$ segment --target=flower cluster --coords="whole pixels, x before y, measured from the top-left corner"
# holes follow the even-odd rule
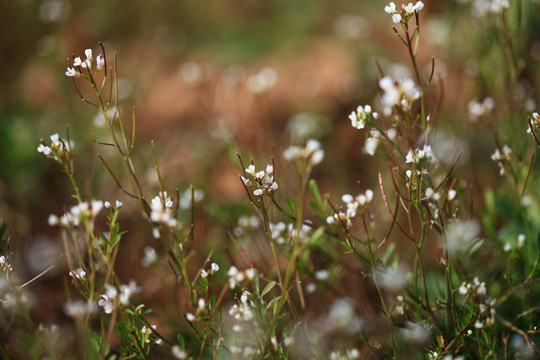
[[[231,266],[227,274],[229,278],[230,289],[235,289],[236,285],[242,282],[246,279],[250,281],[252,281],[255,277],[257,275],[257,271],[253,268],[243,271],[239,271],[235,266]]]
[[[181,209],[186,210],[190,208],[192,201],[192,194],[191,189],[186,189],[182,194],[179,199],[179,205]],[[201,202],[204,198],[204,191],[200,189],[194,189],[193,194],[193,203],[197,203]]]
[[[352,219],[356,216],[359,209],[362,211],[372,202],[373,196],[374,195],[373,190],[367,189],[364,194],[361,194],[355,197],[349,194],[345,194],[342,196],[342,200],[346,205],[346,211],[340,210],[339,212],[334,214],[333,216],[329,216],[326,220],[328,224],[333,225],[337,223],[342,223],[348,228],[350,228],[352,224]]]
[[[67,142],[66,140],[60,139],[57,133],[50,136],[51,142],[51,146],[46,146],[42,139],[42,143],[38,146],[37,151],[44,154],[48,158],[50,158],[59,161],[63,158],[65,152],[71,152],[73,149],[75,144],[71,141]],[[65,148],[67,143],[68,149]]]
[[[397,107],[403,111],[408,111],[412,103],[421,96],[421,92],[412,79],[408,78],[397,81],[392,80],[389,76],[387,76],[379,80],[379,85],[383,92],[382,99],[383,111],[386,116],[391,115],[393,107]]]
[[[357,110],[352,112],[349,116],[352,126],[357,129],[362,129],[365,127],[366,123],[378,118],[378,112],[372,112],[371,105],[366,105],[364,106],[358,106]]]
[[[475,101],[477,100],[472,100],[468,105],[468,110],[469,116],[472,121],[475,121],[484,116],[488,115],[494,107],[495,103],[493,99],[488,97],[481,102]]]
[[[238,224],[233,230],[233,234],[236,236],[242,236],[247,233],[249,233],[256,229],[260,226],[260,218],[254,215],[251,216],[241,215],[238,220]]]
[[[233,332],[239,333],[243,331],[242,322],[247,322],[251,321],[254,317],[253,313],[251,309],[253,306],[252,302],[248,300],[249,292],[244,291],[241,296],[239,302],[231,307],[229,311],[229,315],[235,319],[236,323],[233,327]]]
[[[65,213],[60,217],[53,214],[49,215],[48,222],[49,226],[57,226],[66,227],[72,226],[76,227],[86,220],[90,220],[95,218],[103,208],[104,205],[102,201],[98,200],[92,200],[90,203],[86,202],[82,202],[70,208],[70,211]]]
[[[124,306],[128,306],[130,302],[130,298],[136,293],[141,292],[141,288],[138,287],[133,279],[128,285],[120,285],[119,289],[114,286],[107,284],[105,286],[106,290],[104,294],[101,295],[99,300],[98,305],[101,306],[106,314],[111,314],[119,303]]]
[[[478,311],[479,317],[474,326],[478,329],[482,329],[486,325],[491,325],[495,322],[496,309],[494,308],[496,304],[496,299],[487,296],[487,290],[485,282],[480,282],[476,276],[471,283],[463,282],[458,290],[460,294],[471,298],[474,304],[478,306]]]
[[[320,142],[313,139],[307,140],[306,147],[291,146],[284,151],[283,154],[284,159],[290,161],[298,159],[304,159],[309,161],[310,165],[316,165],[320,163],[324,157],[324,152],[321,148]]]
[[[218,270],[219,272],[219,265],[215,263],[212,263],[209,270],[202,269],[201,272],[201,276],[202,278],[206,278],[210,275],[214,275]]]
[[[509,8],[510,5],[508,0],[474,0],[473,9],[473,14],[478,17],[482,17],[491,14],[498,14],[502,13],[505,9]]]
[[[91,74],[91,68],[94,61],[93,54],[91,49],[85,49],[85,59],[83,60],[79,57],[75,57],[73,61],[73,67],[68,67],[65,73],[67,77],[79,77],[82,75],[83,69],[87,69]],[[96,70],[99,71],[105,67],[105,57],[101,54],[96,57],[95,62]]]
[[[284,222],[279,222],[277,223],[270,223],[269,225],[271,238],[278,244],[283,244],[288,243],[292,240],[297,239],[302,243],[306,243],[309,239],[312,230],[310,226],[303,224],[299,232],[294,224],[290,222],[287,226]]]
[[[6,257],[3,255],[1,256],[0,257],[0,271],[4,272],[10,272],[12,271],[12,267],[7,261]]]
[[[404,3],[401,8],[397,8],[394,2],[390,2],[384,9],[387,14],[392,14],[392,19],[395,24],[402,23],[406,24],[410,18],[416,13],[417,13],[425,7],[422,1],[419,1],[414,4],[410,3],[406,5]]]
[[[253,358],[255,354],[260,354],[260,350],[256,349],[253,347],[248,345],[248,346],[243,347],[243,348],[236,345],[231,345],[229,348],[231,354],[235,356],[235,358],[241,357],[245,359],[251,359]]]
[[[501,177],[505,172],[505,167],[504,162],[510,160],[510,154],[512,153],[512,149],[508,146],[504,145],[502,149],[502,151],[498,149],[496,149],[494,153],[490,156],[492,160],[497,162],[500,169],[499,173],[500,173]]]
[[[109,201],[105,201],[104,204],[105,208],[109,209],[109,210],[113,209],[112,210],[121,208],[123,205],[123,203],[121,201],[117,200],[115,202],[114,208],[113,206]]]
[[[414,152],[411,148],[407,154],[405,159],[407,164],[417,163],[423,159],[425,159],[429,162],[432,163],[436,163],[437,159],[433,153],[432,149],[430,145],[423,145],[425,146],[421,149],[415,149]]]
[[[250,175],[254,182],[247,177],[241,176],[243,184],[247,187],[255,187],[253,194],[257,196],[261,196],[264,194],[271,194],[278,189],[278,184],[274,180],[274,169],[272,165],[267,165],[266,170],[257,171],[254,165],[252,164],[245,169],[245,173]]]
[[[69,276],[78,280],[81,281],[85,279],[87,274],[81,267],[79,267],[74,270],[69,272]]]
[[[360,354],[358,350],[353,348],[354,349],[346,350],[343,354],[339,351],[335,351],[331,352],[330,356],[330,360],[349,360],[358,359],[360,358]]]
[[[207,304],[205,299],[203,298],[199,298],[197,304],[196,312],[195,314],[191,313],[186,313],[186,318],[189,322],[193,322],[199,318],[200,318],[206,314],[207,314]]]
[[[371,156],[375,155],[378,146],[383,140],[384,142],[384,137],[382,133],[377,129],[371,129],[368,134],[365,141],[363,150],[364,154],[370,155]],[[394,140],[397,134],[396,128],[391,127],[386,131],[386,135],[390,141]]]
[[[175,228],[178,223],[177,219],[173,215],[173,202],[168,195],[166,191],[165,191],[152,199],[150,207],[151,209],[150,216],[150,220],[155,223],[164,225],[170,228]],[[156,226],[153,231],[154,238],[159,238],[159,230]]]
[[[255,94],[260,94],[265,92],[272,88],[277,82],[278,78],[278,74],[274,69],[269,67],[265,67],[258,73],[248,77],[247,82],[247,86],[250,91]]]
[[[149,267],[157,261],[158,257],[156,252],[154,248],[148,246],[144,248],[144,255],[142,259],[141,260],[141,264],[145,267]]]

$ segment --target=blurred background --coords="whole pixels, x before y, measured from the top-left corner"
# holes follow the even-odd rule
[[[96,109],[82,102],[64,72],[73,54],[80,57],[88,47],[97,55],[102,52],[97,42],[102,42],[110,62],[116,52],[118,63],[120,110],[129,130],[133,108],[137,119],[136,166],[148,198],[159,192],[149,141],[154,140],[165,189],[174,194],[176,187],[182,193],[192,184],[206,194],[197,211],[195,272],[211,249],[236,251],[228,235],[241,216],[251,212],[238,176],[241,170],[235,153],[263,168],[275,156],[281,200],[296,191],[294,170],[280,155],[289,144],[303,144],[308,137],[321,140],[326,156],[314,173],[322,192],[337,200],[344,193],[355,193],[358,180],[364,187],[376,189],[378,172],[392,167],[383,148],[370,157],[363,150],[366,132],[353,129],[347,115],[359,105],[369,104],[380,111],[376,82],[379,77],[375,58],[385,73],[396,78],[413,77],[406,49],[393,32],[391,17],[383,11],[386,1],[257,0],[179,0],[130,1],[4,0],[0,2],[0,202],[0,214],[9,228],[16,269],[25,282],[54,263],[55,267],[31,286],[35,304],[33,310],[36,323],[68,322],[62,312],[68,271],[62,256],[63,249],[57,229],[46,225],[50,213],[60,214],[73,203],[69,182],[59,168],[36,151],[39,141],[57,132],[65,138],[66,126],[74,143],[75,175],[87,198],[124,202],[120,223],[128,232],[123,241],[117,272],[124,283],[135,278],[144,290],[141,301],[156,309],[164,304],[163,283],[154,281],[157,273],[141,265],[145,246],[161,247],[151,236],[151,227],[141,224],[141,213],[136,204],[120,192],[95,154],[100,153],[118,170],[121,166],[110,149],[92,143],[91,133],[97,141],[107,141],[108,131]],[[430,75],[433,56],[435,60],[435,77],[426,98],[441,147],[435,149],[437,157],[451,159],[461,150],[463,154],[457,168],[464,181],[463,188],[473,185],[477,205],[483,202],[483,191],[500,183],[497,165],[488,158],[496,147],[494,137],[496,126],[507,114],[504,73],[507,66],[494,25],[488,17],[475,17],[468,1],[428,1],[420,16],[421,34],[417,59],[425,82]],[[527,111],[537,109],[540,53],[540,13],[537,2],[525,1],[521,28],[514,47],[527,62],[519,87],[520,100]],[[471,122],[467,107],[471,100],[481,101],[489,95],[496,101],[491,115]],[[527,126],[524,118],[514,123],[522,135]],[[160,277],[173,280],[165,267]]]

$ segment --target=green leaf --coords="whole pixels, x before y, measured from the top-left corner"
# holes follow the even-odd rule
[[[386,265],[386,264],[390,257],[393,253],[396,247],[396,243],[390,243],[390,244],[381,257],[381,259],[382,263]]]
[[[286,200],[286,202],[291,212],[290,213],[286,211],[284,212],[286,216],[295,217],[296,215],[295,207],[294,205],[294,201],[291,197],[287,197]]]
[[[317,219],[324,223],[326,223],[326,218],[322,215],[318,213],[314,213],[313,216]]]
[[[314,243],[318,241],[324,234],[325,231],[325,227],[321,226],[311,235],[310,242]]]
[[[276,282],[274,281],[272,281],[266,285],[261,294],[261,297],[264,297],[267,293],[271,291],[272,289],[276,284]]]
[[[318,207],[318,210],[323,211],[324,209],[324,205],[317,185],[315,180],[313,179],[312,178],[309,182],[309,188],[315,200]]]
[[[254,286],[255,294],[259,295],[260,286],[259,282],[259,278],[257,274],[255,274],[254,282]]]
[[[483,239],[479,239],[475,241],[474,241],[472,245],[470,247],[468,252],[470,257],[470,255],[471,255],[479,249],[482,245],[484,241]]]
[[[208,280],[204,278],[201,277],[199,280],[199,283],[201,287],[203,294],[207,294],[208,290]]]
[[[184,337],[180,334],[178,334],[177,338],[179,345],[181,349],[185,349],[185,341]]]

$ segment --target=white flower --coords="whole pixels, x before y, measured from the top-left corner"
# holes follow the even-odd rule
[[[283,152],[283,157],[287,160],[291,161],[297,159],[307,159],[312,166],[319,164],[323,160],[324,156],[324,152],[321,148],[320,142],[313,139],[307,140],[306,147],[302,148],[298,146],[292,146],[287,149]]]
[[[95,312],[96,308],[95,304],[80,300],[66,303],[63,307],[65,314],[73,318],[78,318],[86,315]]]
[[[418,12],[424,8],[424,3],[422,1],[418,1],[414,6],[414,11]]]
[[[173,345],[171,349],[171,352],[174,358],[183,360],[187,358],[187,353],[177,345]]]
[[[394,2],[390,2],[388,6],[387,7],[386,5],[384,9],[386,13],[392,14],[396,12],[397,12],[396,6]]]
[[[412,103],[421,96],[420,90],[416,85],[412,79],[405,79],[395,82],[388,76],[387,76],[379,80],[379,87],[383,90],[382,101],[384,113],[388,116],[391,114],[393,107],[398,106],[404,111],[408,111]]]
[[[78,279],[79,280],[81,280],[85,278],[86,276],[86,272],[80,267],[79,267],[74,270],[69,272],[69,275]]]
[[[101,70],[105,66],[105,62],[104,58],[101,54],[97,56],[96,61],[96,66],[97,70]]]
[[[54,156],[53,152],[51,148],[42,144],[40,144],[37,149],[37,150],[39,153],[43,153],[46,157],[50,158],[54,158]]]
[[[219,265],[215,263],[212,263],[211,266],[211,274],[213,274],[217,272],[218,270],[219,272]]]
[[[108,296],[104,294],[100,296],[102,297],[101,298],[98,303],[99,306],[103,307],[104,310],[106,314],[111,314],[115,308],[115,305],[112,299]]]
[[[328,280],[330,274],[328,270],[319,270],[314,273],[315,280],[316,279],[320,281],[323,281]]]
[[[195,315],[194,315],[191,313],[187,313],[186,315],[186,319],[191,322],[192,322],[196,319]]]
[[[49,227],[50,226],[54,226],[58,224],[59,220],[58,216],[54,215],[55,214],[50,214],[48,220]]]
[[[145,247],[144,250],[144,256],[142,260],[141,259],[141,263],[144,267],[148,267],[154,263],[157,259],[157,255],[155,249],[151,247]]]
[[[85,52],[86,57],[87,61],[93,62],[92,51],[91,49],[86,49]]]
[[[129,284],[130,285],[121,285],[120,288],[119,301],[122,305],[126,306],[129,305],[129,300],[133,294],[141,292],[141,288],[137,286],[136,282],[132,279]]]
[[[251,76],[247,79],[247,86],[250,91],[255,94],[260,94],[268,90],[274,86],[277,82],[278,76],[277,72],[273,69],[267,66],[258,73]]]
[[[399,14],[394,14],[393,16],[392,14],[392,19],[395,24],[396,22],[396,24],[401,22],[402,18],[403,17]]]
[[[449,250],[452,254],[459,253],[466,251],[475,239],[480,231],[480,227],[479,223],[475,220],[467,221],[462,220],[458,220],[451,223],[446,233],[446,244]]]
[[[65,73],[67,77],[76,77],[80,76],[80,73],[76,70],[73,68],[68,67]]]
[[[201,272],[201,277],[203,278],[207,278],[209,274],[209,272],[204,269],[202,269]]]
[[[249,167],[245,169],[246,173],[247,173],[254,177],[256,176],[256,170],[254,165],[252,164],[248,166]]]
[[[257,189],[254,191],[254,195],[259,196],[263,195],[263,190],[261,189]]]
[[[75,57],[74,60],[73,65],[74,67],[78,67],[82,65],[82,62],[80,57]]]
[[[519,234],[518,237],[518,249],[521,249],[523,246],[525,242],[526,238],[525,234]]]

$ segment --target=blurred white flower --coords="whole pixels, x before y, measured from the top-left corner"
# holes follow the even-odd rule
[[[457,220],[452,222],[449,227],[445,234],[446,239],[446,243],[448,250],[451,254],[458,254],[462,252],[466,251],[479,234],[480,230],[480,226],[478,222],[474,219],[470,221],[461,220]]]

